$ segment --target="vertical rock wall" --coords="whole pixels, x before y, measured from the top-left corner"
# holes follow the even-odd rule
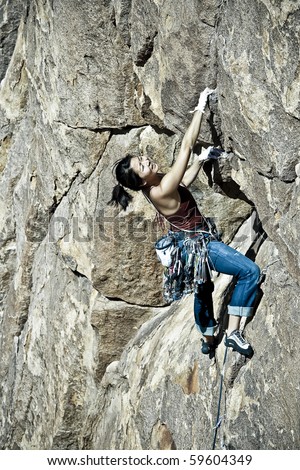
[[[112,1],[72,0],[16,2],[13,10],[5,0],[0,3],[3,18],[0,105],[0,133],[1,209],[0,213],[1,299],[0,334],[1,425],[0,442],[3,449],[139,448],[168,449],[210,448],[216,407],[216,393],[224,350],[221,342],[215,362],[200,355],[200,339],[193,322],[192,297],[170,308],[161,300],[161,269],[156,260],[152,245],[159,232],[152,224],[153,211],[139,194],[126,214],[107,206],[114,180],[111,169],[114,162],[126,152],[145,152],[156,159],[163,170],[173,163],[199,93],[205,86],[217,86],[218,101],[210,101],[200,136],[200,143],[224,145],[231,157],[221,165],[206,166],[192,189],[205,214],[214,217],[226,241],[234,243],[262,266],[270,264],[257,314],[245,330],[255,349],[253,360],[244,362],[233,354],[229,356],[223,407],[227,410],[218,445],[230,448],[299,448],[299,379],[296,341],[299,331],[299,241],[298,218],[299,182],[299,8],[296,2],[211,2],[193,0],[189,2],[117,0]],[[216,279],[215,306],[222,333],[229,279],[221,276]],[[254,205],[263,227],[253,216]],[[269,239],[261,244],[265,232]]]
[[[298,226],[299,176],[299,125],[300,107],[299,102],[300,86],[299,63],[299,28],[300,11],[298,2],[271,2],[267,1],[251,2],[245,6],[243,1],[224,3],[224,15],[220,15],[218,27],[218,56],[220,92],[220,109],[226,144],[234,149],[237,158],[234,177],[242,189],[255,204],[265,229],[280,250],[281,255],[291,275],[299,279],[299,261],[298,248],[300,243]]]

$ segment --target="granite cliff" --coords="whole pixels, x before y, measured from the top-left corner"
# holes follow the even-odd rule
[[[250,361],[229,350],[221,408],[223,417],[216,448],[239,449],[300,449],[299,370],[300,227],[298,208],[300,197],[300,131],[299,2],[287,0],[210,0],[142,0],[13,0],[0,0],[1,21],[0,156],[1,187],[0,236],[0,279],[1,291],[0,340],[1,421],[0,442],[1,449],[210,449],[217,410],[219,380],[224,356],[223,336],[226,325],[226,303],[233,281],[225,276],[215,277],[215,312],[220,324],[220,343],[215,359],[200,355],[200,338],[193,321],[192,296],[173,306],[165,305],[161,296],[161,269],[152,246],[160,231],[152,225],[154,213],[139,194],[125,214],[107,205],[114,180],[111,167],[126,152],[147,152],[164,170],[173,162],[201,90],[207,86],[217,88],[206,110],[199,143],[221,146],[228,152],[228,159],[205,166],[192,190],[205,216],[213,217],[226,242],[238,248],[267,270],[253,320],[244,328],[256,352]]]

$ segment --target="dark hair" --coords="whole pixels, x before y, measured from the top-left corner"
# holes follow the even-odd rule
[[[143,180],[136,174],[130,166],[131,159],[133,158],[133,155],[127,154],[125,157],[117,161],[113,167],[118,184],[113,188],[112,197],[108,204],[115,205],[121,205],[124,211],[133,197],[123,188],[125,187],[135,191],[138,191],[142,189]]]

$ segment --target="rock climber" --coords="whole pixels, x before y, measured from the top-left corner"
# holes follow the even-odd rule
[[[201,247],[205,246],[208,269],[234,276],[236,281],[228,309],[229,318],[225,345],[242,354],[251,357],[253,353],[253,349],[240,330],[241,317],[251,317],[253,313],[260,275],[260,269],[255,263],[245,256],[216,238],[210,231],[207,221],[201,214],[191,193],[187,188],[196,178],[205,161],[211,158],[216,158],[216,151],[211,147],[202,150],[188,169],[189,160],[199,134],[203,115],[207,102],[208,97],[213,90],[206,88],[200,95],[198,104],[195,108],[192,120],[183,138],[178,156],[174,164],[166,174],[159,173],[158,165],[146,155],[135,156],[127,155],[116,163],[114,167],[117,184],[114,188],[110,204],[120,205],[125,211],[132,197],[125,188],[135,191],[142,191],[148,200],[154,205],[156,209],[170,224],[170,233],[174,235],[176,241],[181,247],[183,253],[194,236]],[[204,354],[212,354],[217,346],[217,339],[215,335],[217,324],[214,318],[212,297],[213,285],[209,275],[205,282],[195,282],[196,287],[194,291],[194,314],[196,324],[203,336],[201,349]],[[186,273],[190,275],[191,271],[183,267],[184,262],[182,256],[179,263],[181,275],[180,282],[184,285]],[[197,258],[193,244],[193,250],[185,256],[185,261]]]

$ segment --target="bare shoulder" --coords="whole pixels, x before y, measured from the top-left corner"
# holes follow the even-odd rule
[[[167,215],[177,210],[180,204],[180,196],[177,189],[171,194],[165,195],[160,185],[154,186],[150,188],[147,195],[157,208]]]
[[[163,196],[162,189],[160,185],[156,185],[158,186],[152,186],[152,187],[148,189],[147,193],[151,200],[158,202],[163,198]]]

